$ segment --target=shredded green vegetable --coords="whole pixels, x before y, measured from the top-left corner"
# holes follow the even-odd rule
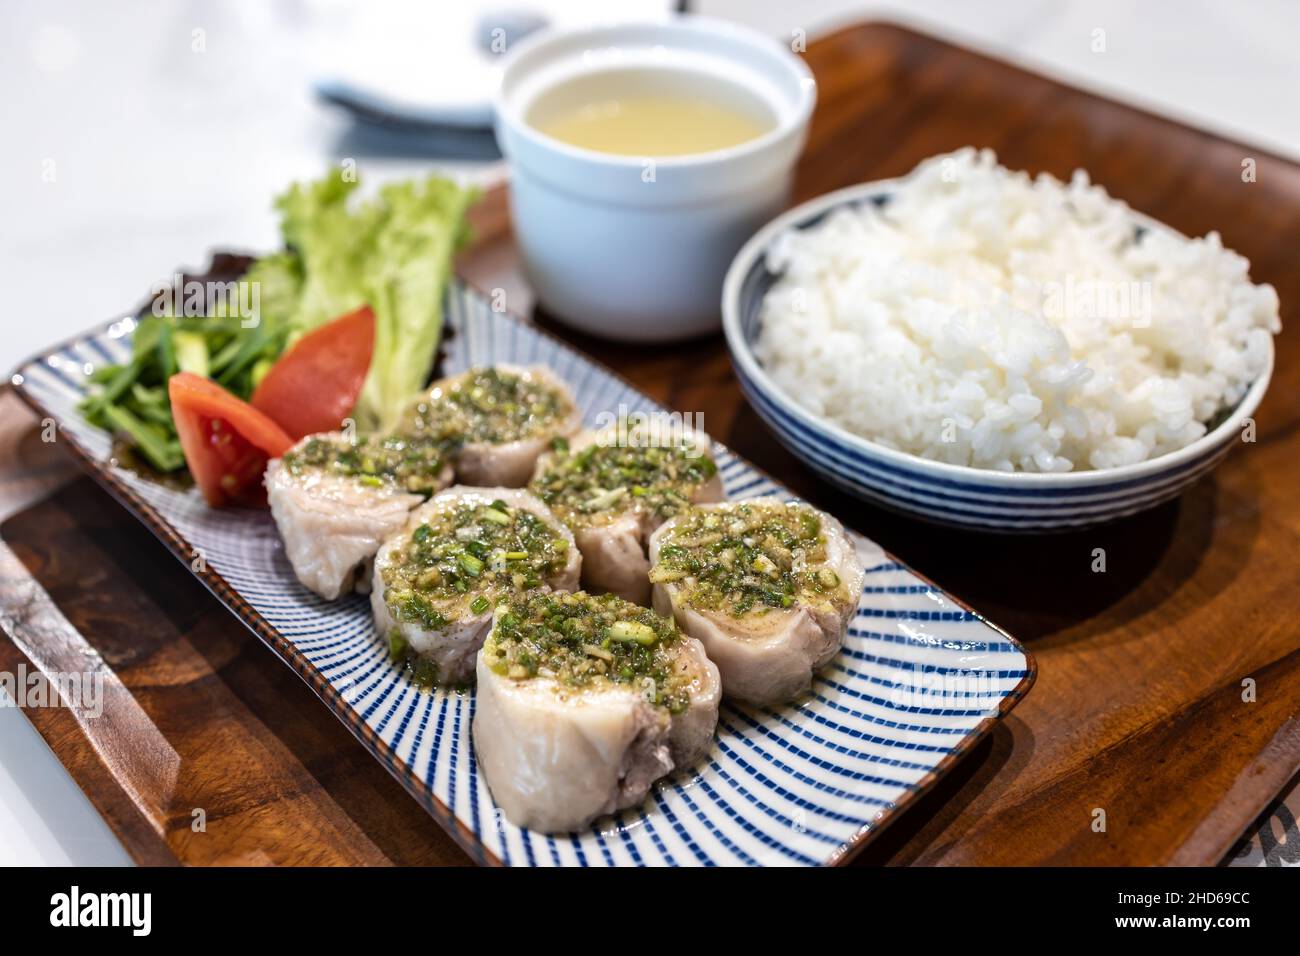
[[[91,376],[92,392],[80,405],[89,422],[124,438],[149,466],[161,472],[175,472],[186,464],[173,421],[167,387],[168,378],[180,370],[210,376],[236,395],[247,399],[256,384],[254,364],[260,359],[278,356],[289,330],[264,313],[263,320],[256,329],[244,329],[239,317],[227,314],[202,317],[149,316],[139,319],[132,338],[132,357],[123,364],[99,366]]]

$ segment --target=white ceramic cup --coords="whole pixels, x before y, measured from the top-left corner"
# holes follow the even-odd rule
[[[575,328],[604,338],[644,342],[671,341],[719,329],[722,281],[730,261],[748,237],[786,205],[794,163],[802,148],[815,99],[815,83],[806,65],[781,43],[749,29],[699,17],[674,17],[660,21],[544,31],[522,41],[507,54],[496,99],[496,133],[511,169],[511,212],[527,276],[546,310]],[[643,157],[603,153],[570,145],[543,134],[531,124],[533,108],[580,88],[612,87],[631,81],[644,88],[648,76],[667,93],[691,92],[723,101],[737,93],[763,108],[774,125],[756,138],[722,150],[670,157]]]

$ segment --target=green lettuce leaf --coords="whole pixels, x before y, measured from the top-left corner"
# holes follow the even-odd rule
[[[360,430],[391,428],[428,378],[442,330],[442,299],[451,271],[452,255],[465,239],[464,213],[477,194],[439,177],[386,185],[372,201],[356,202],[357,184],[334,172],[319,181],[295,185],[277,201],[286,246],[297,259],[301,283],[289,319],[290,339],[367,303],[376,317],[376,339],[370,370],[354,413]],[[264,291],[263,310],[268,310]]]

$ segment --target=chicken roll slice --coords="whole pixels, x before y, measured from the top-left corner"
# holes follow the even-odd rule
[[[465,485],[522,487],[532,474],[538,458],[554,439],[572,435],[581,427],[581,419],[569,388],[545,367],[494,366],[477,368],[437,382],[408,414],[414,428],[459,436],[456,466],[458,480]]]
[[[865,571],[852,543],[838,520],[805,504],[758,498],[752,501],[697,506],[665,523],[650,539],[654,607],[664,614],[671,614],[684,631],[700,640],[721,673],[725,694],[759,706],[789,701],[810,688],[813,675],[836,654],[857,606]]]
[[[324,598],[333,599],[354,588],[362,589],[369,584],[369,564],[382,542],[405,526],[409,512],[433,492],[450,484],[453,472],[442,443],[422,438],[378,437],[357,443],[341,432],[307,435],[282,457],[269,462],[265,476],[269,505],[297,580]]]
[[[496,602],[511,593],[546,587],[566,590],[577,587],[581,558],[567,528],[535,497],[519,489],[453,487],[435,496],[415,511],[405,529],[382,546],[376,559],[371,601],[377,632],[387,640],[394,659],[409,666],[419,683],[458,686],[473,680],[475,657],[490,627]]]
[[[573,831],[606,814],[641,803],[655,780],[700,761],[710,749],[720,701],[720,677],[699,642],[682,634],[671,620],[612,595],[577,593],[530,593],[501,604],[477,662],[478,687],[473,732],[476,753],[495,801],[514,824],[545,832]]]
[[[658,526],[693,503],[720,501],[725,496],[707,436],[690,430],[656,434],[645,427],[617,428],[583,433],[569,446],[543,456],[530,487],[570,528],[583,555],[583,584],[588,590],[612,593],[640,604],[650,604],[648,537]]]

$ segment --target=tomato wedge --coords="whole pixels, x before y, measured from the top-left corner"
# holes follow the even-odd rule
[[[209,379],[187,372],[179,372],[169,379],[168,388],[173,418],[189,470],[209,505],[216,507],[228,504],[256,505],[266,502],[262,476],[268,459],[281,456],[294,444],[293,439],[278,425],[264,414]]]
[[[306,334],[275,362],[253,393],[250,403],[279,424],[294,440],[316,432],[337,430],[354,408],[369,369],[374,347],[375,317],[369,306],[364,306]]]

